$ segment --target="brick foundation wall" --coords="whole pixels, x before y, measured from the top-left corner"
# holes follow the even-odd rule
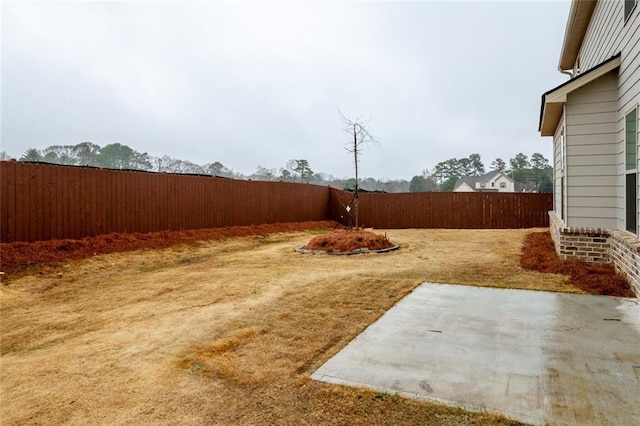
[[[579,260],[591,263],[608,263],[611,261],[610,256],[610,244],[608,240],[611,234],[608,229],[598,228],[576,227],[566,227],[561,219],[553,211],[549,212],[550,222],[550,227],[556,250],[560,258],[564,260]]]
[[[627,277],[636,296],[640,296],[640,241],[633,235],[625,232],[613,230],[609,239],[611,246],[611,258],[616,269]]]
[[[564,260],[578,260],[590,263],[613,263],[616,269],[627,277],[635,294],[640,296],[640,240],[633,235],[626,232],[601,228],[573,227],[567,227],[554,211],[549,211],[550,231],[558,256]]]

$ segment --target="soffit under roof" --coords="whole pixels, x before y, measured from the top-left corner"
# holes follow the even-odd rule
[[[564,37],[563,45],[559,62],[559,70],[565,70],[573,69],[594,10],[598,0],[573,0],[571,6]]]

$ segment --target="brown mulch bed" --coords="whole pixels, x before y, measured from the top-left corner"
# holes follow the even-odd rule
[[[71,239],[40,241],[30,243],[24,242],[0,243],[0,268],[2,272],[9,273],[21,271],[35,265],[41,266],[54,264],[64,260],[89,258],[95,255],[146,249],[156,249],[169,247],[180,244],[190,244],[199,241],[214,240],[229,237],[235,237],[257,235],[264,235],[280,232],[292,232],[308,230],[321,230],[335,228],[337,222],[329,221],[303,222],[271,224],[192,230],[155,232],[149,233],[115,233],[91,237],[87,237],[77,240]]]
[[[625,297],[635,297],[626,278],[615,270],[612,264],[589,264],[579,261],[563,261],[556,254],[554,245],[549,232],[528,233],[523,245],[521,260],[522,268],[543,272],[569,275],[569,283],[586,292],[592,294]]]
[[[384,236],[360,229],[337,229],[327,234],[317,236],[310,240],[308,244],[302,248],[306,250],[349,253],[359,249],[366,249],[373,251],[387,249],[396,246]]]

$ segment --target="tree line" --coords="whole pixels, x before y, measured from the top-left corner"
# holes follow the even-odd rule
[[[109,168],[185,174],[198,174],[246,180],[297,182],[326,185],[340,189],[354,189],[355,179],[339,178],[323,172],[313,172],[307,159],[289,159],[281,168],[269,168],[259,165],[254,173],[247,175],[237,172],[217,161],[200,165],[187,160],[174,159],[168,156],[155,157],[118,143],[108,144],[103,147],[91,142],[83,142],[76,145],[54,145],[43,149],[29,148],[19,157],[18,161],[33,162],[43,162],[55,164]],[[403,179],[383,180],[371,178],[359,179],[360,187],[366,191],[395,192],[409,192],[409,182]],[[3,150],[0,154],[0,159],[8,161],[11,157]]]
[[[18,161],[44,162],[56,164],[188,174],[199,174],[241,179],[311,183],[330,186],[341,189],[351,190],[355,189],[355,178],[339,178],[323,172],[314,172],[306,159],[289,159],[282,168],[268,168],[259,165],[254,173],[246,175],[236,172],[217,161],[201,165],[167,156],[155,157],[118,143],[109,144],[102,147],[92,142],[83,142],[76,145],[55,145],[42,149],[30,148],[23,153]],[[479,154],[472,154],[468,157],[454,158],[443,161],[415,176],[409,181],[402,179],[383,180],[369,177],[358,180],[359,187],[364,191],[377,192],[401,192],[452,191],[457,181],[463,177],[484,175],[487,170]],[[489,171],[497,170],[510,176],[516,183],[516,190],[552,192],[552,168],[546,158],[537,152],[530,156],[520,153],[506,162],[498,157],[490,163]],[[0,155],[0,159],[6,160],[10,158],[4,150]]]
[[[117,143],[109,144],[103,147],[91,142],[83,142],[76,145],[55,145],[42,149],[30,148],[24,152],[18,161],[43,162],[56,164],[97,167],[113,169],[136,170],[174,173],[195,174],[204,174],[225,177],[242,177],[220,163],[216,162],[199,165],[186,160],[175,159],[168,156],[156,157],[138,151],[128,146]]]

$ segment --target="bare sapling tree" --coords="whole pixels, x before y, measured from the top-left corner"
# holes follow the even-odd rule
[[[358,211],[359,189],[359,176],[358,172],[359,156],[361,156],[364,145],[371,143],[378,144],[378,141],[371,135],[367,129],[370,119],[364,121],[360,118],[353,120],[346,117],[338,108],[338,113],[345,126],[345,130],[353,138],[346,145],[345,149],[354,155],[355,181],[353,198],[351,203],[354,211],[353,215],[355,228],[359,228],[359,215]]]

